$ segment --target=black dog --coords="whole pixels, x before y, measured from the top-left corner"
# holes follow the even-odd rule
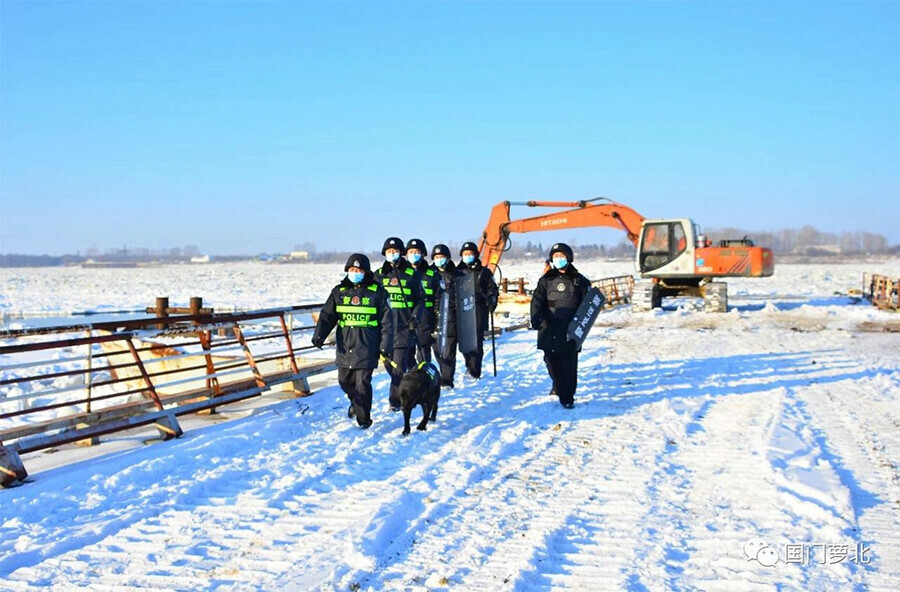
[[[410,423],[411,411],[418,405],[422,406],[424,417],[417,427],[417,430],[423,431],[427,429],[427,422],[436,420],[440,390],[440,373],[431,363],[423,362],[403,376],[398,389],[404,417],[404,426],[403,435],[407,435],[411,432]]]

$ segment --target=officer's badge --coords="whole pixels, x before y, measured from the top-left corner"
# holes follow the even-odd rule
[[[351,304],[354,305],[359,305],[360,303],[360,299],[358,296],[354,296],[351,301]]]
[[[557,289],[557,290],[561,292],[565,291],[566,287],[564,283],[562,283],[562,282],[558,284]]]
[[[397,286],[398,284],[398,282],[397,278],[391,278],[390,283],[391,286]]]

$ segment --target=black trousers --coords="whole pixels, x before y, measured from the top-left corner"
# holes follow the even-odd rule
[[[575,391],[577,386],[577,376],[578,356],[577,352],[566,353],[544,352],[544,359],[555,390],[561,404],[573,403]]]
[[[439,340],[433,344],[434,356],[437,359],[441,375],[441,386],[452,386],[454,379],[458,341],[456,336],[448,337],[448,343],[449,355],[445,358],[441,356],[439,349]]]
[[[477,342],[478,346],[475,352],[463,353],[463,355],[468,373],[475,378],[480,378],[482,370],[482,362],[484,354],[483,343],[483,337],[479,336],[480,337]]]
[[[389,394],[389,406],[399,408],[401,405],[398,388],[403,375],[410,369],[415,366],[415,346],[410,347],[395,348],[393,354],[392,359],[396,365],[396,367],[386,362],[384,364],[385,369],[391,377],[391,382]]]
[[[371,382],[374,369],[360,369],[338,368],[338,378],[341,389],[345,392],[356,411],[357,421],[361,424],[371,417],[372,397],[372,386]]]

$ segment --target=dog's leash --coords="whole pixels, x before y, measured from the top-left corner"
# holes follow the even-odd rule
[[[380,357],[382,361],[391,365],[394,369],[399,369],[399,365],[395,362],[392,359],[388,358],[382,354],[380,354]]]

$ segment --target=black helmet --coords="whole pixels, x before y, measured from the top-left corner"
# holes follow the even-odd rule
[[[570,246],[564,243],[555,243],[551,248],[548,257],[552,262],[553,254],[558,252],[564,254],[570,264],[574,258],[573,252]]]
[[[403,256],[405,253],[404,242],[399,237],[390,237],[385,240],[381,253],[383,255],[385,255],[386,249],[391,248],[398,249]]]
[[[462,246],[460,250],[460,257],[464,251],[469,250],[473,251],[476,254],[476,258],[479,254],[479,250],[477,246],[474,242],[465,242]]]
[[[362,269],[366,272],[371,272],[371,267],[369,259],[365,254],[354,253],[349,257],[345,266],[344,271],[348,271],[352,267],[356,267]]]
[[[432,259],[436,256],[440,255],[444,256],[449,259],[451,258],[451,254],[448,246],[444,244],[436,244],[433,248],[431,255]]]
[[[417,249],[424,255],[427,255],[427,248],[425,244],[422,240],[417,238],[413,238],[406,243],[406,248],[407,252],[410,248]]]

